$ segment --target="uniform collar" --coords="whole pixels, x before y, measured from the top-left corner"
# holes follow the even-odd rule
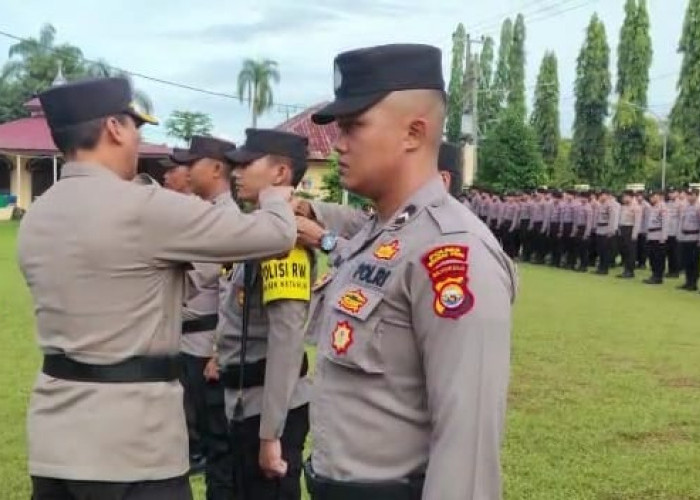
[[[104,177],[122,180],[117,174],[105,166],[101,164],[90,162],[68,162],[63,167],[61,171],[61,178],[76,177]]]
[[[233,197],[230,191],[226,190],[221,193],[215,197],[212,201],[213,204],[216,205],[224,204],[229,201],[232,201]]]

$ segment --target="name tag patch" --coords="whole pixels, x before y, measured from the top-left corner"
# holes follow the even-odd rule
[[[360,282],[380,288],[384,286],[391,275],[391,270],[379,265],[364,262],[360,264],[353,273],[353,279],[360,281]]]
[[[311,265],[310,258],[306,250],[296,247],[284,259],[271,259],[261,263],[262,291],[263,304],[267,304],[273,301],[287,299],[309,301],[311,293]]]

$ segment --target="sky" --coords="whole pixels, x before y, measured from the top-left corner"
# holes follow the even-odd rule
[[[248,105],[235,99],[238,73],[245,58],[269,58],[278,62],[282,81],[273,89],[275,102],[299,107],[276,107],[258,120],[258,127],[274,127],[309,106],[332,99],[333,57],[344,50],[387,43],[429,43],[442,49],[445,80],[449,81],[452,33],[460,21],[473,37],[493,36],[497,43],[502,20],[523,13],[526,21],[526,81],[530,112],[534,86],[542,56],[549,49],[558,55],[561,96],[561,124],[564,135],[569,136],[574,116],[573,89],[576,61],[590,17],[597,12],[604,22],[611,50],[611,69],[614,81],[617,45],[623,17],[624,0],[339,0],[122,0],[113,3],[90,0],[3,0],[0,31],[23,37],[36,36],[44,23],[52,23],[57,30],[58,40],[79,46],[87,59],[104,59],[112,65],[144,75],[230,96],[217,96],[134,77],[134,86],[146,92],[154,102],[156,115],[164,121],[173,110],[201,111],[213,117],[214,135],[241,142],[251,121]],[[648,0],[654,53],[650,75],[649,108],[662,118],[670,111],[676,96],[676,83],[681,61],[677,51],[687,0]],[[143,137],[150,142],[176,144],[163,127],[147,127]],[[0,36],[0,64],[4,63],[13,40]]]

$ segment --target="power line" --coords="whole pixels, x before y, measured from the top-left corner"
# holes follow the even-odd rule
[[[117,72],[157,83],[212,96],[236,100],[240,102],[251,103],[251,99],[223,92],[216,91],[174,81],[152,76],[111,65],[105,62],[91,59],[81,56],[80,60],[86,63],[103,66]],[[278,103],[274,103],[272,107],[282,112],[297,111],[307,110],[310,106],[292,104]],[[29,42],[33,40],[0,30],[0,35],[21,42]],[[40,45],[45,49],[58,54],[57,48],[46,45]]]

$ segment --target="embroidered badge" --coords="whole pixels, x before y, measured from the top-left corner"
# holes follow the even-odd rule
[[[359,313],[362,308],[367,304],[368,300],[367,296],[359,288],[349,290],[342,296],[338,302],[338,306],[344,311],[354,314]]]
[[[468,287],[468,247],[456,245],[444,245],[431,250],[423,256],[422,262],[428,273],[435,294],[433,306],[435,312],[438,316],[455,319],[467,314],[473,308],[475,299]]]
[[[381,260],[389,261],[394,259],[400,250],[399,241],[396,239],[388,243],[383,244],[377,247],[374,252],[375,257]]]
[[[332,346],[337,356],[338,355],[342,355],[347,353],[353,342],[353,329],[348,321],[339,321],[332,333]]]

